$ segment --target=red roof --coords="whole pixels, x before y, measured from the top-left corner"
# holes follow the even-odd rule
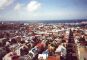
[[[49,55],[48,60],[60,60],[60,57],[58,56],[50,56]]]

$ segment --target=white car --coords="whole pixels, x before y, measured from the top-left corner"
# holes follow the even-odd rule
[[[31,49],[28,54],[29,55],[31,59],[35,57],[38,53],[38,49],[35,47]]]

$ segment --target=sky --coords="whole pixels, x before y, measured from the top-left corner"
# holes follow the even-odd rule
[[[77,19],[87,19],[87,0],[0,0],[0,20],[9,20],[14,21],[29,20],[62,20]]]

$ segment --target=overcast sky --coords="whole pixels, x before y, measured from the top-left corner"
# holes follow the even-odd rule
[[[16,20],[16,21],[20,20],[55,20],[70,19],[86,19],[87,17],[87,0],[0,0],[0,20],[13,20],[11,21]]]

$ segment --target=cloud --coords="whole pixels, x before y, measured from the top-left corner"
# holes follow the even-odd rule
[[[30,12],[35,11],[39,9],[41,5],[42,4],[36,1],[34,1],[32,0],[32,1],[28,3],[27,8],[28,11]]]
[[[18,11],[19,10],[22,8],[22,5],[19,3],[18,2],[14,8],[14,10]]]
[[[14,0],[0,0],[0,9],[3,9],[13,3]]]

